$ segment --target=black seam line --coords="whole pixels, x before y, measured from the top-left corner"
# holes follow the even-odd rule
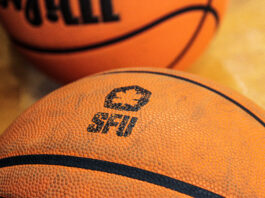
[[[6,158],[0,160],[0,168],[21,165],[53,165],[64,166],[104,172],[112,174],[119,175],[138,180],[150,183],[173,190],[190,196],[197,197],[204,197],[219,198],[223,197],[219,195],[202,188],[193,185],[170,177],[156,173],[134,167],[116,163],[94,159],[81,157],[58,155],[25,155],[23,156],[18,156]]]
[[[204,13],[194,33],[191,38],[181,52],[177,56],[167,67],[168,68],[172,68],[180,62],[184,57],[186,53],[191,47],[195,41],[197,37],[201,31],[202,28],[204,24],[207,17],[208,12],[206,11],[204,11]],[[208,0],[207,7],[211,7],[211,4],[212,0]]]
[[[179,10],[173,12],[147,25],[129,33],[127,33],[118,37],[98,43],[96,43],[86,46],[70,48],[43,48],[25,43],[14,38],[15,37],[11,38],[14,43],[20,47],[24,48],[28,50],[36,51],[40,53],[52,53],[56,54],[67,53],[73,53],[83,51],[92,50],[108,46],[128,39],[148,30],[172,18],[181,14],[192,11],[199,11],[201,10],[205,12],[209,12],[213,14],[213,15],[215,19],[217,27],[219,23],[219,17],[215,9],[209,6],[201,5],[195,5],[197,6],[192,6],[183,8]]]
[[[184,77],[178,76],[171,74],[164,73],[160,72],[147,71],[131,70],[129,71],[121,71],[111,72],[100,74],[99,75],[119,74],[126,73],[140,73],[151,74],[160,75],[177,79],[192,83],[193,84],[197,85],[204,88],[221,96],[234,104],[240,108],[252,117],[264,127],[265,127],[265,122],[261,120],[261,119],[248,109],[233,99],[226,95],[208,86],[192,80]]]

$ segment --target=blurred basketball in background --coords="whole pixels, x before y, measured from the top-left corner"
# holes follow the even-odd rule
[[[223,16],[227,0],[190,0],[182,1],[170,0],[166,1],[156,0],[77,0],[56,1],[52,0],[39,1],[21,0],[15,1],[1,0],[0,5],[0,12],[1,22],[8,32],[13,42],[24,55],[38,67],[58,80],[66,82],[71,81],[86,75],[112,68],[123,67],[148,66],[182,69],[191,64],[202,52],[214,34]]]
[[[186,73],[163,69],[129,68],[121,70],[114,70],[92,76],[66,86],[50,94],[38,102],[20,116],[0,137],[0,197],[184,197],[264,197],[265,189],[265,160],[264,156],[265,146],[265,114],[263,110],[244,97],[211,82]]]

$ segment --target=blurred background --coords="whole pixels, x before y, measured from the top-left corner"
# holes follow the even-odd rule
[[[265,1],[261,0],[230,0],[229,6],[224,20],[215,38],[206,51],[187,71],[213,80],[223,85],[231,88],[239,92],[252,100],[265,110],[265,15]],[[17,53],[10,43],[8,37],[0,25],[0,134],[4,131],[13,120],[23,111],[36,101],[61,85],[48,78],[35,69]]]

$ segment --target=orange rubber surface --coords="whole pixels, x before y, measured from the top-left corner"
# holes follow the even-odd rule
[[[32,11],[32,20],[27,19],[27,5],[25,1],[21,4],[22,8],[18,9],[10,3],[4,8],[0,6],[0,19],[3,25],[9,33],[19,51],[23,54],[35,65],[58,80],[64,82],[72,81],[84,76],[105,70],[123,67],[164,67],[180,69],[187,68],[192,63],[201,55],[216,31],[222,20],[226,8],[227,0],[191,0],[181,1],[169,0],[165,1],[155,0],[136,0],[132,1],[126,0],[116,0],[110,1],[112,6],[112,21],[104,21],[104,12],[100,9],[105,7],[98,2],[110,2],[104,1],[92,0],[93,14],[100,21],[93,23],[84,23],[84,18],[80,9],[79,1],[71,0],[69,6],[70,11],[66,13],[65,6],[67,5],[62,3],[60,10],[50,10],[46,8],[45,1],[41,1],[35,5],[35,10],[39,10],[40,15],[38,20],[38,14]],[[54,21],[47,17],[47,13],[58,18]],[[40,24],[36,25],[32,24],[35,18]],[[68,17],[73,18],[71,23],[65,19]]]
[[[213,82],[185,73],[161,69],[142,69],[136,68],[132,70],[121,70],[108,73],[95,75],[66,86],[50,94],[38,102],[20,116],[4,133],[0,138],[0,190],[0,196],[56,197],[61,196],[96,196],[105,195],[109,197],[126,196],[134,196],[163,195],[167,197],[177,197],[181,193],[189,196],[216,197],[263,197],[265,193],[265,160],[264,156],[265,148],[265,112],[246,98]]]

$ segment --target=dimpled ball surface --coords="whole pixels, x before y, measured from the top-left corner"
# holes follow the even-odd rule
[[[263,197],[265,193],[265,160],[264,156],[265,146],[265,115],[264,111],[244,97],[211,82],[185,73],[161,69],[134,68],[110,71],[88,77],[59,89],[39,101],[20,116],[0,137],[0,197],[187,197],[191,196],[200,197]]]

